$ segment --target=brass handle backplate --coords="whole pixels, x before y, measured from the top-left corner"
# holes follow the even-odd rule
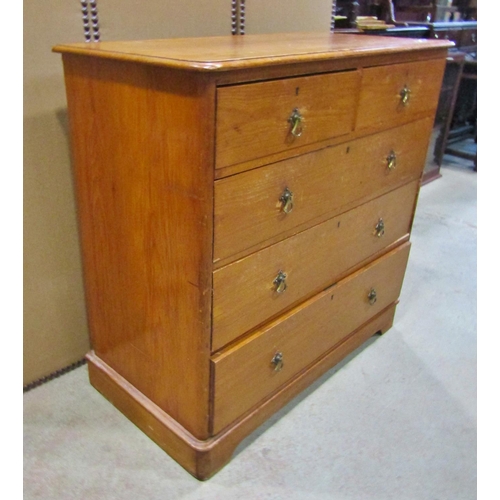
[[[403,89],[400,92],[401,101],[404,106],[407,106],[409,102],[411,93],[411,90],[405,85]]]
[[[299,137],[302,135],[303,129],[302,122],[303,124],[303,117],[300,113],[298,109],[299,108],[295,108],[292,113],[288,120],[289,124],[290,122],[292,126],[290,133],[295,137]]]
[[[271,364],[274,365],[274,371],[278,372],[282,370],[284,365],[283,357],[283,353],[281,352],[277,352],[274,356],[271,361]]]
[[[373,305],[377,300],[377,293],[375,289],[373,288],[371,288],[369,293],[368,294],[368,299],[370,304]]]
[[[287,188],[285,188],[285,189],[279,200],[282,204],[282,211],[287,214],[291,212],[293,209],[294,204],[293,203],[293,193]]]
[[[276,286],[275,291],[278,293],[284,293],[287,288],[286,277],[287,279],[287,274],[279,270],[278,274],[272,283]]]
[[[387,168],[392,171],[393,170],[396,168],[396,154],[392,149],[386,159],[387,161]]]
[[[380,218],[377,223],[375,227],[375,235],[380,238],[381,237],[384,235],[385,231],[385,226],[384,222],[382,218]]]

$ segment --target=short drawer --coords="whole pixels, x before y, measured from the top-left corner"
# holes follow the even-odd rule
[[[214,416],[213,431],[217,433],[291,379],[301,371],[343,340],[352,332],[398,299],[405,271],[410,245],[406,243],[354,274],[348,277],[264,328],[236,346],[212,359]],[[279,362],[280,356],[283,364]]]
[[[217,89],[216,160],[216,169],[258,158],[275,153],[349,133],[353,129],[360,78],[359,71],[344,72],[286,79],[224,87]]]
[[[445,61],[440,59],[428,61],[415,62],[363,69],[362,76],[362,83],[356,123],[356,130],[389,126],[407,121],[424,113],[433,113],[437,103],[442,83]]]
[[[409,234],[419,183],[415,181],[358,207],[217,270],[213,276],[213,306],[212,351],[217,350],[244,333],[330,285],[353,268],[395,242]]]
[[[424,119],[377,134],[273,164],[227,178],[215,181],[214,252],[214,262],[227,259],[233,255],[241,256],[246,250],[255,250],[291,233],[316,219],[323,220],[359,203],[371,199],[414,179],[420,178],[424,166],[433,119]],[[291,193],[292,199],[287,208],[285,198],[287,192]]]

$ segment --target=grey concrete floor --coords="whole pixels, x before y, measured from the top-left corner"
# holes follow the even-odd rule
[[[200,483],[178,465],[89,385],[85,366],[24,394],[24,499],[117,499],[121,500],[164,499],[234,499],[443,500],[475,499],[476,495],[476,330],[477,256],[476,201],[477,176],[467,162],[448,158],[440,179],[422,187],[413,228],[410,259],[393,328],[382,337],[374,337],[327,374],[243,442],[230,463],[209,481]]]

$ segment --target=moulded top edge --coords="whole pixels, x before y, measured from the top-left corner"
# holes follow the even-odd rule
[[[88,56],[146,63],[181,69],[212,72],[281,64],[286,64],[328,60],[426,50],[451,48],[455,45],[447,40],[435,40],[338,33],[283,33],[281,34],[222,36],[198,38],[180,38],[133,41],[114,41],[62,44],[53,48],[54,52],[78,54]]]

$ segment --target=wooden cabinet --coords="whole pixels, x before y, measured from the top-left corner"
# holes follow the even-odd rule
[[[394,4],[393,9],[395,13],[395,17],[400,21],[429,22],[450,22],[464,20],[473,20],[477,19],[477,0],[400,0],[394,1],[390,0],[391,4]],[[384,0],[381,4],[388,4],[389,0]]]
[[[312,33],[60,45],[53,49],[63,54],[92,351],[88,355],[90,382],[152,439],[198,479],[206,479],[227,463],[239,442],[308,385],[376,332],[385,332],[392,324],[410,249],[410,232],[449,43],[445,41]]]
[[[447,39],[455,43],[455,47],[449,51],[433,132],[428,154],[428,158],[422,182],[428,182],[440,177],[440,169],[444,155],[453,137],[474,137],[476,120],[475,99],[475,83],[465,82],[463,78],[465,68],[475,68],[477,59],[477,21],[464,21],[448,23],[430,23],[431,32],[429,36],[436,39]],[[465,154],[465,158],[475,160],[475,155]]]

